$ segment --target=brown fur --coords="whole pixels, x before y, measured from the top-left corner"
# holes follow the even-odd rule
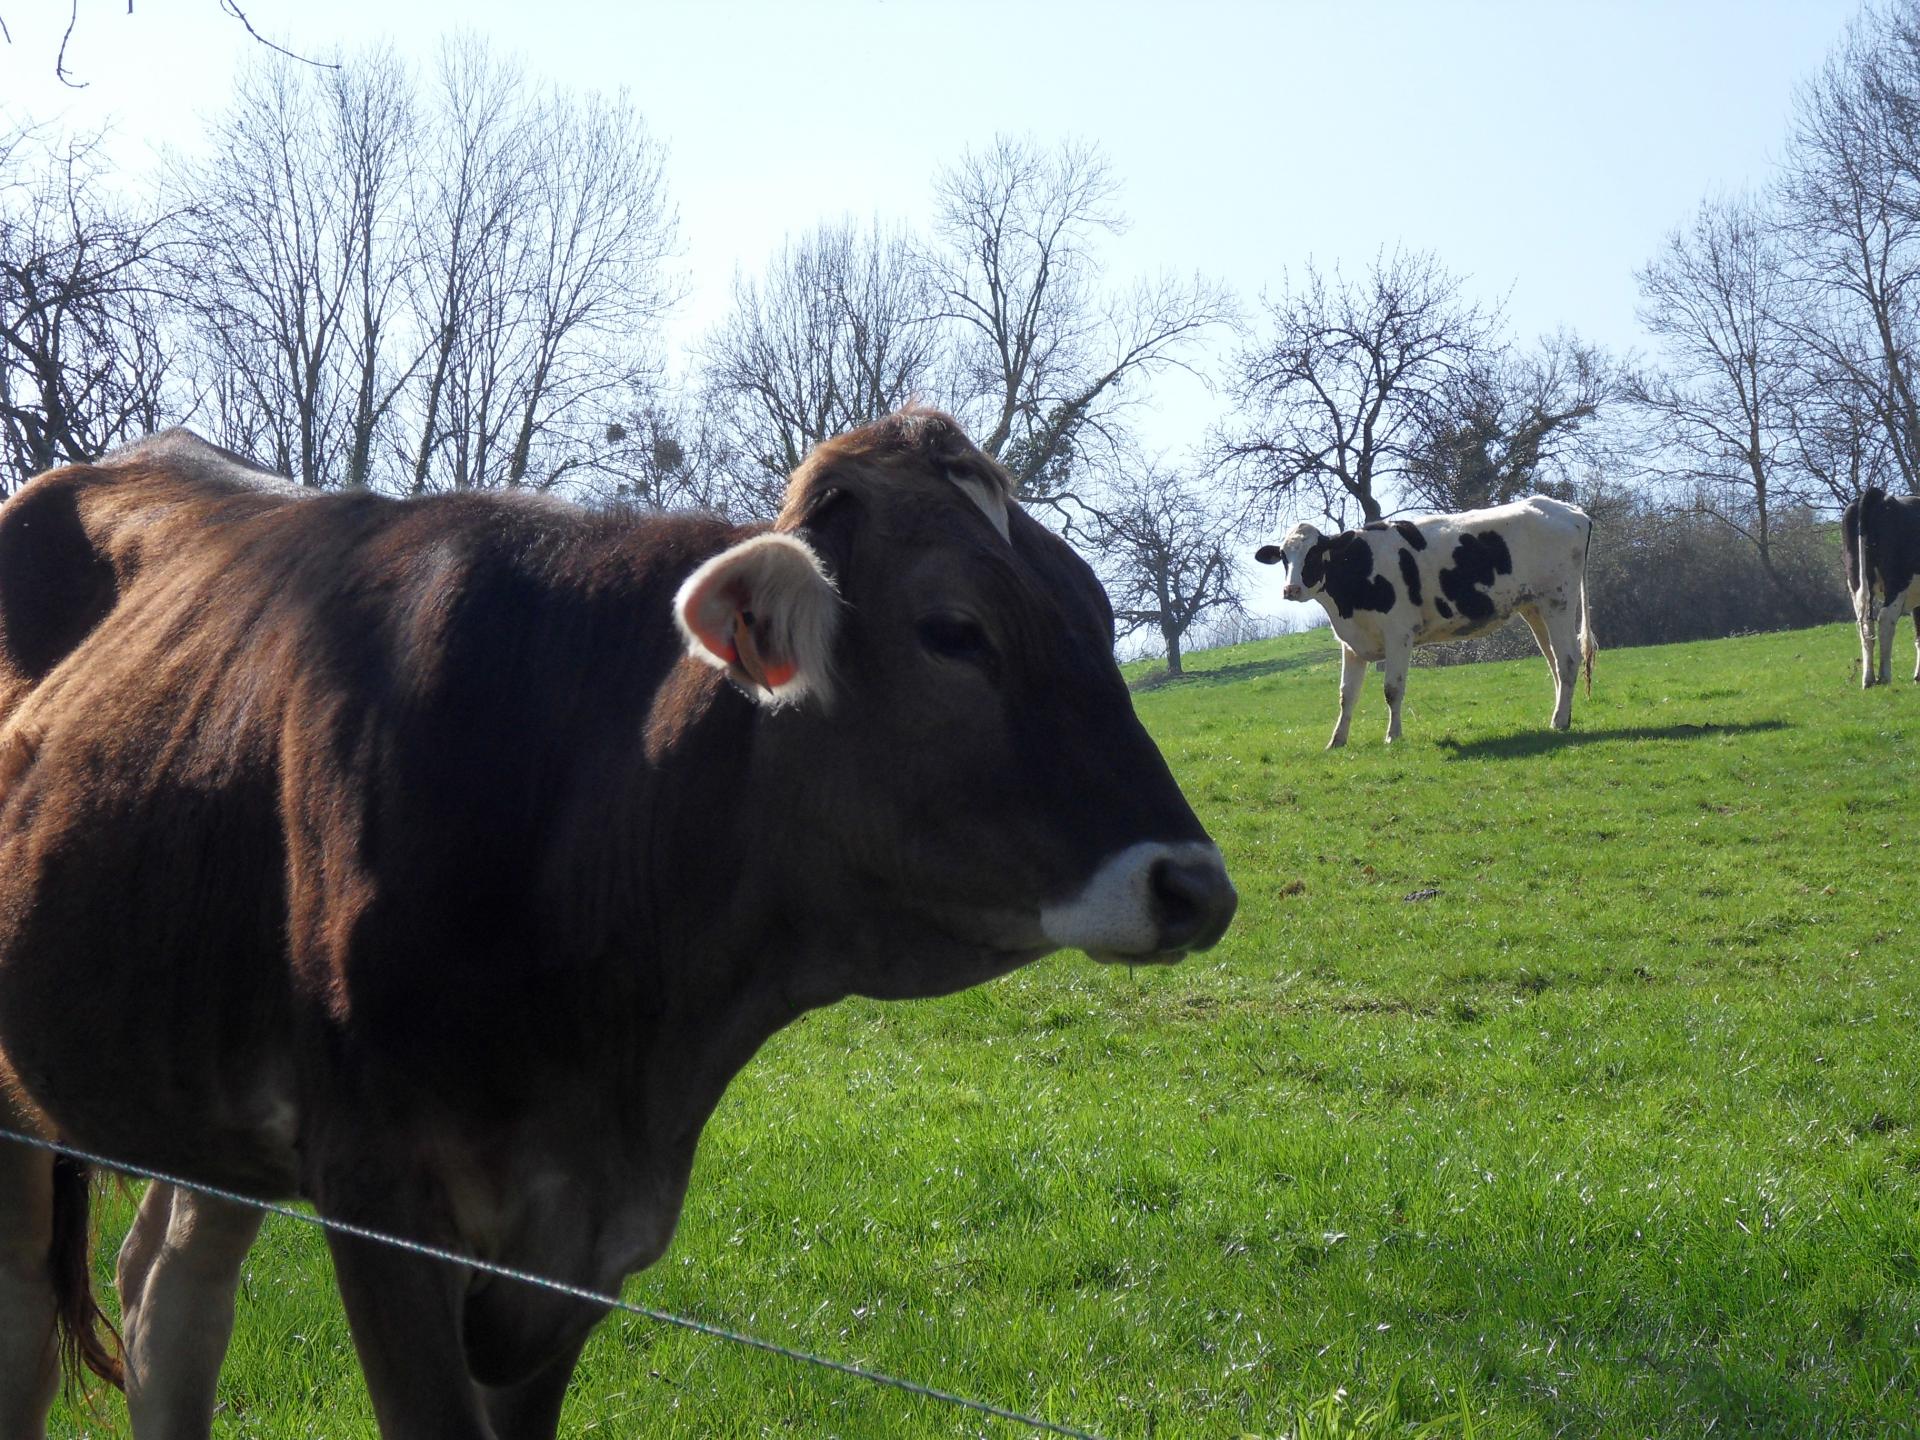
[[[0,794],[0,1053],[51,1133],[119,1159],[261,1196],[305,1196],[323,1213],[607,1290],[660,1254],[676,1220],[701,1126],[729,1080],[769,1035],[805,1010],[851,993],[898,997],[946,993],[1006,971],[1052,948],[1037,929],[1040,906],[1077,894],[1107,857],[1135,843],[1205,839],[1131,707],[1111,653],[1111,611],[1086,565],[1016,508],[1004,539],[951,480],[1007,484],[947,417],[916,410],[822,447],[796,475],[781,522],[820,555],[845,605],[836,640],[834,705],[768,710],[684,653],[669,616],[674,592],[699,564],[754,533],[711,518],[608,515],[506,496],[304,496],[235,467],[188,436],[38,478],[0,512],[0,731],[10,782]],[[481,1435],[508,1416],[551,1413],[596,1309],[338,1240],[334,1263],[383,1431]],[[922,617],[960,610],[987,649],[961,661],[928,650]],[[71,1268],[61,1303],[72,1355],[89,1364],[94,1312]]]
[[[929,408],[911,407],[872,424],[825,441],[813,450],[793,474],[777,528],[793,529],[848,466],[882,464],[909,457],[931,474],[974,483],[1010,503],[1017,488],[1010,472],[975,447],[952,418]]]

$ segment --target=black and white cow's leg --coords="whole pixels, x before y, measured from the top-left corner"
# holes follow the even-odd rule
[[[1518,608],[1517,612],[1527,624],[1551,673],[1555,689],[1555,702],[1551,722],[1552,729],[1563,730],[1569,728],[1575,676],[1578,668],[1578,644],[1577,621],[1571,606],[1538,606],[1529,604]]]
[[[1860,667],[1862,689],[1869,689],[1874,685],[1876,677],[1873,634],[1873,622],[1863,620],[1858,622],[1858,627],[1861,644],[1861,654]]]
[[[1546,634],[1542,641],[1538,628],[1535,633],[1546,654],[1555,679],[1555,706],[1550,727],[1560,732],[1570,728],[1571,713],[1581,659],[1581,647],[1578,612],[1572,603],[1549,598],[1539,608],[1543,616]]]
[[[1874,651],[1874,635],[1876,624],[1875,608],[1870,587],[1864,583],[1853,595],[1856,623],[1861,645],[1861,682],[1863,688],[1871,688],[1877,680]]]
[[[1525,622],[1533,636],[1540,653],[1547,664],[1556,686],[1556,705],[1557,707],[1560,670],[1552,635],[1540,610],[1534,604],[1518,607],[1517,612]]]
[[[1386,741],[1390,744],[1400,739],[1402,734],[1402,710],[1410,658],[1411,643],[1408,637],[1389,637],[1385,642],[1384,669],[1384,689],[1389,711],[1389,717]]]
[[[1915,669],[1913,678],[1915,683],[1920,683],[1920,603],[1916,605],[1910,613],[1913,627],[1916,649]]]
[[[234,1324],[234,1305],[242,1264],[263,1220],[262,1211],[155,1182],[150,1185],[118,1255],[116,1278],[121,1300],[128,1412],[136,1440],[203,1440],[211,1431],[218,1377]]]
[[[1891,604],[1880,606],[1879,621],[1879,640],[1878,679],[1880,684],[1889,684],[1891,679],[1891,660],[1893,644],[1900,616],[1899,611]]]
[[[1340,679],[1340,713],[1327,749],[1339,748],[1347,742],[1351,722],[1365,678],[1368,662],[1343,642],[1342,647],[1342,671]]]

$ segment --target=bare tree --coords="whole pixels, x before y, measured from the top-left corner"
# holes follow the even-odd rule
[[[347,396],[345,484],[362,488],[373,482],[377,440],[392,432],[396,402],[417,368],[418,352],[398,336],[408,263],[401,236],[411,204],[418,130],[411,83],[389,54],[328,75],[326,86],[334,118],[349,245],[344,257],[347,281],[342,384]]]
[[[517,70],[468,40],[447,48],[438,75],[435,173],[416,228],[419,275],[414,297],[426,354],[410,459],[409,488],[527,485],[544,489],[591,471],[603,457],[602,436],[653,364],[652,342],[679,289],[666,267],[677,225],[666,200],[661,150],[624,97],[575,97],[534,90]]]
[[[1169,674],[1181,675],[1183,638],[1207,614],[1241,608],[1241,577],[1234,560],[1232,542],[1237,526],[1234,514],[1198,478],[1158,461],[1136,460],[1115,467],[1093,490],[1093,498],[1084,502],[1083,532],[1096,566],[1106,581],[1120,638],[1150,627],[1160,632]]]
[[[936,298],[905,234],[874,224],[866,231],[846,221],[823,226],[783,246],[759,280],[735,277],[732,313],[702,346],[708,398],[727,431],[730,450],[746,463],[731,496],[735,510],[766,516],[777,511],[786,478],[813,445],[936,390],[943,349]]]
[[[1366,522],[1381,519],[1384,501],[1405,478],[1413,449],[1442,413],[1447,386],[1487,356],[1498,316],[1462,299],[1461,286],[1430,254],[1395,252],[1378,256],[1361,282],[1348,281],[1336,270],[1330,280],[1309,264],[1303,285],[1266,302],[1268,333],[1239,349],[1233,391],[1241,415],[1219,437],[1220,458],[1239,473],[1253,513],[1271,517],[1301,499],[1342,524],[1349,503],[1357,503]]]
[[[110,196],[99,166],[96,137],[53,140],[23,126],[0,136],[0,432],[5,445],[0,497],[25,478],[58,463],[95,459],[108,449],[157,427],[170,360],[162,329],[161,243],[156,219]]]
[[[1871,409],[1885,433],[1890,455],[1908,489],[1920,488],[1920,377],[1914,373],[1920,343],[1920,223],[1920,27],[1911,3],[1863,11],[1819,73],[1796,97],[1794,124],[1779,189],[1781,239],[1802,291],[1794,310],[1796,341],[1823,374],[1823,384],[1849,384],[1861,398],[1851,408]]]
[[[958,406],[985,450],[1006,464],[1029,499],[1057,494],[1088,444],[1115,442],[1118,414],[1144,381],[1170,368],[1190,368],[1195,348],[1208,331],[1235,318],[1235,306],[1224,288],[1199,278],[1158,277],[1117,293],[1101,286],[1096,247],[1101,236],[1120,233],[1126,221],[1116,205],[1119,186],[1102,154],[1090,144],[1069,143],[1047,150],[1030,141],[1000,136],[986,150],[969,152],[936,179],[938,243],[927,252],[927,263],[956,331],[952,381]]]
[[[242,72],[232,106],[212,127],[205,156],[176,162],[170,184],[180,206],[183,287],[191,300],[204,373],[217,374],[229,388],[214,410],[261,444],[260,457],[308,485],[363,484],[371,480],[372,437],[385,421],[409,368],[391,363],[398,258],[390,247],[393,211],[403,200],[410,109],[404,75],[391,55],[375,55],[324,73],[275,58]]]
[[[1127,443],[1121,415],[1148,379],[1170,368],[1188,368],[1206,330],[1234,319],[1233,302],[1216,284],[1159,277],[1120,290],[1102,286],[1095,252],[1099,239],[1124,227],[1114,202],[1119,186],[1093,147],[1068,143],[1051,149],[1003,137],[938,175],[936,238],[918,247],[897,232],[830,224],[786,246],[759,280],[736,279],[732,315],[702,347],[709,396],[727,418],[733,455],[747,467],[733,488],[736,508],[762,511],[776,504],[785,477],[814,443],[920,396],[945,402],[961,414],[986,451],[1007,465],[1028,500],[1050,502],[1062,519],[1071,517],[1070,479],[1094,450],[1107,457]]]
[[[1774,518],[1781,504],[1799,501],[1802,475],[1794,463],[1795,416],[1806,385],[1795,336],[1787,321],[1791,289],[1768,220],[1747,197],[1704,202],[1689,228],[1672,232],[1658,257],[1640,270],[1641,322],[1660,342],[1664,366],[1632,375],[1628,393],[1648,420],[1657,471],[1701,511],[1753,544],[1764,571],[1778,588],[1788,584],[1775,562]]]
[[[661,152],[625,99],[540,91],[472,40],[449,44],[427,95],[390,54],[376,53],[324,72],[276,60],[244,74],[236,101],[213,128],[209,156],[174,167],[198,352],[199,407],[229,445],[261,457],[311,485],[371,485],[407,491],[492,485],[550,486],[584,476],[609,455],[604,436],[653,367],[658,321],[677,293],[665,267],[675,228],[664,194]]]
[[[663,152],[624,95],[548,96],[540,107],[531,171],[535,197],[523,266],[528,282],[520,319],[526,334],[523,365],[510,384],[511,424],[505,483],[548,487],[594,462],[591,441],[628,387],[655,363],[650,344],[662,320],[681,293],[677,282],[665,272],[678,227],[665,199]]]
[[[1597,466],[1603,459],[1600,420],[1619,390],[1619,376],[1603,352],[1562,331],[1546,337],[1531,352],[1489,351],[1445,379],[1408,452],[1403,478],[1406,498],[1435,511],[1452,512],[1501,504],[1543,490],[1570,497],[1576,475]]]
[[[608,425],[602,437],[602,451],[588,486],[591,495],[652,510],[702,510],[744,518],[768,514],[756,479],[753,502],[744,502],[738,489],[743,471],[752,475],[753,467],[740,465],[733,452],[726,424],[711,407],[688,399],[696,392],[686,386],[663,386],[636,392],[621,418]]]
[[[1882,412],[1873,395],[1856,383],[1855,377],[1867,368],[1863,363],[1833,366],[1819,352],[1803,352],[1801,384],[1788,420],[1791,430],[1793,460],[1803,475],[1826,490],[1832,506],[1842,508],[1860,497],[1868,487],[1897,488],[1901,479],[1890,434],[1882,422]],[[1837,331],[1828,331],[1828,344],[1836,343]]]
[[[523,159],[515,133],[522,81],[517,72],[503,71],[477,42],[462,39],[444,46],[437,65],[435,119],[423,145],[428,157],[412,212],[411,316],[422,346],[419,388],[412,398],[407,488],[415,494],[426,489],[443,451],[459,442],[451,416],[456,402],[449,389],[466,378],[482,345],[476,343],[486,293],[505,286],[488,281],[487,272],[504,253],[519,207]],[[464,467],[455,467],[456,485],[467,476]]]

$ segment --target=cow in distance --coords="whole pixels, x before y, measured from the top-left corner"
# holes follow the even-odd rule
[[[304,1197],[320,1214],[608,1294],[663,1253],[674,1230],[702,1128],[727,1085],[768,1037],[806,1011],[852,994],[896,999],[954,992],[1066,947],[1105,961],[1170,962],[1219,940],[1236,907],[1223,861],[1130,706],[1105,594],[1085,563],[1017,505],[1009,476],[941,413],[912,408],[819,446],[793,475],[776,523],[591,512],[548,499],[477,491],[406,499],[300,491],[183,432],[36,478],[0,510],[0,1126],[249,1197]],[[152,1183],[117,1258],[123,1344],[111,1344],[87,1282],[87,1173],[74,1160],[0,1142],[0,1435],[40,1436],[64,1358],[125,1383],[135,1438],[208,1435],[243,1261],[262,1218],[251,1206]],[[575,1360],[604,1308],[330,1230],[333,1265],[382,1435],[470,1440],[554,1436]]]
[[[1285,599],[1319,601],[1342,647],[1339,717],[1327,748],[1344,746],[1369,662],[1384,662],[1384,686],[1389,708],[1388,743],[1402,738],[1401,707],[1413,647],[1464,638],[1495,628],[1517,613],[1526,621],[1555,678],[1552,728],[1565,731],[1570,723],[1575,681],[1584,661],[1589,695],[1594,648],[1585,589],[1585,562],[1591,534],[1591,520],[1576,506],[1538,495],[1501,506],[1418,519],[1371,522],[1360,529],[1327,536],[1311,524],[1296,525],[1279,544],[1260,547],[1255,560],[1286,567]]]
[[[1879,487],[1871,487],[1843,511],[1842,529],[1847,585],[1853,603],[1862,646],[1862,688],[1890,683],[1891,653],[1900,617],[1913,615],[1916,648],[1915,681],[1920,683],[1920,497],[1890,497]]]

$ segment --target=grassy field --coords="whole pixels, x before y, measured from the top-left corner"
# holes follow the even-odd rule
[[[1243,897],[1239,920],[1218,950],[1175,969],[1130,971],[1063,956],[949,1001],[835,1006],[779,1036],[736,1083],[708,1133],[678,1240],[628,1297],[1118,1437],[1897,1435],[1920,1433],[1920,924],[1912,867],[1920,802],[1920,688],[1853,689],[1850,626],[1600,655],[1593,701],[1578,700],[1571,735],[1546,733],[1551,684],[1540,661],[1413,672],[1403,744],[1387,749],[1377,674],[1344,753],[1321,752],[1337,706],[1335,645],[1326,631],[1193,657],[1191,677],[1140,696],[1140,709],[1227,857]],[[1028,1432],[635,1319],[615,1317],[587,1351],[564,1433],[673,1437],[1021,1435]],[[218,1435],[352,1438],[374,1432],[320,1242],[305,1227],[271,1219],[250,1261]],[[56,1435],[125,1433],[111,1400],[94,1416],[62,1409]]]

